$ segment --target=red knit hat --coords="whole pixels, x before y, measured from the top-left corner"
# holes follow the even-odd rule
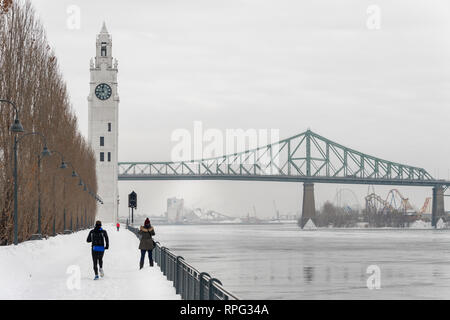
[[[144,221],[144,225],[150,225],[150,221],[149,218],[146,218],[145,223]]]

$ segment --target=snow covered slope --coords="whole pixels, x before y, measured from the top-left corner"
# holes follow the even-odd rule
[[[15,246],[0,247],[0,299],[173,299],[180,300],[180,296],[175,294],[175,290],[171,283],[163,275],[156,263],[154,267],[150,269],[147,255],[144,268],[139,270],[140,253],[138,249],[139,241],[134,234],[123,228],[118,232],[112,225],[106,225],[110,241],[110,249],[105,251],[103,268],[106,276],[98,281],[93,281],[94,275],[91,254],[91,246],[86,240],[89,230],[83,231],[68,235],[61,235],[44,240],[28,241]]]

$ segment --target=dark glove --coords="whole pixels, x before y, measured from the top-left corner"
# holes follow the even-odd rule
[[[109,249],[109,248],[108,244],[105,248],[105,250]]]

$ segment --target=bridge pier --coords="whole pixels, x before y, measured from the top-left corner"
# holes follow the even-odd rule
[[[303,229],[308,220],[311,219],[316,225],[315,207],[314,188],[314,184],[305,182],[303,185],[303,196],[302,215],[299,222],[301,228]]]
[[[444,188],[441,186],[436,186],[434,187],[433,187],[432,208],[432,216],[431,221],[432,227],[436,227],[437,222],[441,217],[445,217],[444,200]]]

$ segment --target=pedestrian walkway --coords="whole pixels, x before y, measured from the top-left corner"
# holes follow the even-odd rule
[[[28,241],[15,246],[0,247],[0,299],[154,299],[177,300],[181,299],[170,282],[165,278],[157,265],[151,268],[147,258],[143,269],[139,271],[139,263],[140,253],[138,249],[139,241],[133,233],[123,228],[118,232],[115,226],[106,224],[105,228],[109,234],[110,247],[105,253],[103,266],[105,277],[95,281],[92,267],[91,244],[86,242],[89,229],[68,235],[61,235],[44,240]]]

